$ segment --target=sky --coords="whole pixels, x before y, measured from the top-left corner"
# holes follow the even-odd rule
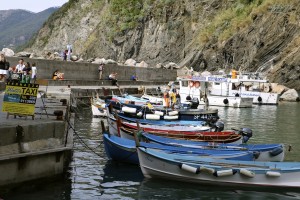
[[[61,6],[69,0],[1,0],[0,6],[0,10],[18,9],[22,9],[31,11],[37,13],[35,12],[39,12],[51,7],[56,7]]]

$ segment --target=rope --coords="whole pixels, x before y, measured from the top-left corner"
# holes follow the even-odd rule
[[[103,157],[94,150],[98,147],[98,146],[95,148],[94,149],[89,147],[79,135],[75,129],[72,125],[69,120],[67,122],[69,126],[69,128],[73,130],[74,134],[76,135],[79,140],[81,144],[83,144],[84,147],[89,150],[93,153],[99,157]],[[100,144],[100,146],[102,142],[103,143],[102,141]]]

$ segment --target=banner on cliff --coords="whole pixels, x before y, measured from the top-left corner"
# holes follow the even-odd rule
[[[6,85],[5,93],[3,101],[2,111],[7,112],[11,114],[22,115],[34,115],[35,107],[39,85],[37,84],[30,84],[22,83],[8,82]]]

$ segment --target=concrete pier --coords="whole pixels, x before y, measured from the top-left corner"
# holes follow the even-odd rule
[[[0,188],[8,187],[28,181],[46,178],[50,178],[63,173],[71,157],[73,145],[73,132],[70,131],[66,120],[57,120],[57,117],[53,114],[55,110],[62,110],[65,116],[70,115],[67,111],[68,107],[67,105],[63,106],[59,99],[44,99],[46,104],[42,105],[40,97],[36,104],[34,121],[31,117],[9,115],[7,119],[7,113],[0,112]],[[0,92],[0,104],[2,108],[3,93]],[[72,116],[69,119],[72,124]]]

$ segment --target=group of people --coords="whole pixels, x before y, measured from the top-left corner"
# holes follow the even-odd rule
[[[172,107],[170,108],[174,109],[175,105],[179,105],[180,103],[180,95],[178,91],[174,88],[170,90],[167,89],[163,94],[163,106],[166,108]]]
[[[5,81],[14,81],[24,83],[35,83],[37,76],[37,68],[36,63],[29,64],[31,63],[28,62],[24,62],[24,59],[20,59],[15,67],[11,67],[9,62],[6,59],[4,54],[0,54],[0,80]]]

